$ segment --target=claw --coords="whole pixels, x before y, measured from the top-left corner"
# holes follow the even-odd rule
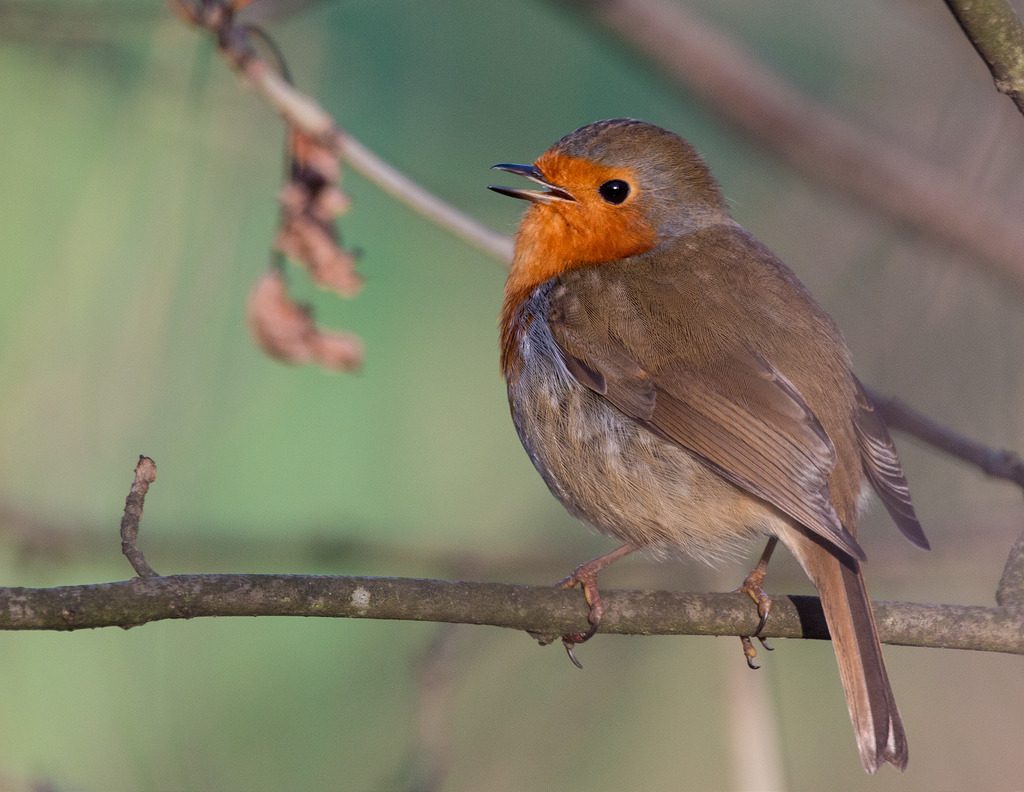
[[[576,657],[574,651],[574,646],[584,643],[594,636],[597,631],[600,618],[597,623],[591,621],[591,627],[584,632],[580,632],[570,633],[562,636],[561,640],[564,647],[570,660],[575,666],[581,670],[583,669],[583,665]]]
[[[574,652],[574,648],[577,642],[572,639],[576,636],[572,635],[568,635],[562,637],[562,642],[569,659],[576,668],[583,670],[583,665],[577,658]]]
[[[761,587],[761,581],[753,582],[749,575],[738,591],[747,594],[755,602],[759,616],[759,621],[753,633],[753,637],[758,637],[766,625],[772,606],[772,601],[770,597]],[[759,577],[763,580],[764,574]]]
[[[748,667],[752,670],[757,670],[761,667],[753,662],[757,655],[757,651],[752,642],[750,636],[740,636],[742,648]]]

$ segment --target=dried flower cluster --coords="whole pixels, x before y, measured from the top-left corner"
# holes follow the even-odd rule
[[[213,32],[224,58],[274,104],[285,119],[289,132],[289,179],[280,194],[281,223],[272,248],[305,268],[316,285],[347,297],[357,294],[363,282],[355,269],[355,256],[341,246],[336,220],[349,206],[349,198],[339,189],[341,136],[331,116],[290,84],[282,66],[277,71],[258,54],[251,41],[254,27],[235,22],[235,16],[250,0],[171,0],[171,5],[184,20]],[[314,363],[331,370],[352,370],[361,364],[363,353],[361,341],[353,335],[320,330],[314,322],[309,307],[297,304],[289,296],[282,269],[276,266],[257,280],[249,295],[247,307],[248,326],[256,343],[271,357],[290,364]]]
[[[273,267],[257,279],[249,294],[247,305],[247,315],[249,330],[255,342],[270,357],[291,364],[315,363],[326,369],[337,371],[348,371],[357,368],[363,360],[363,348],[360,339],[355,335],[334,331],[325,331],[316,326],[308,308],[293,301],[288,293],[283,274],[279,268]]]
[[[335,220],[349,207],[349,199],[339,188],[340,167],[337,156],[319,143],[294,128],[291,133],[292,162],[290,179],[280,193],[281,226],[274,243],[275,249],[305,266],[315,284],[345,296],[355,296],[363,282],[356,272],[354,255],[341,248]]]
[[[289,180],[280,193],[281,225],[274,242],[274,248],[306,268],[315,284],[344,296],[355,296],[363,281],[355,270],[355,257],[341,246],[335,219],[349,207],[349,198],[339,189],[340,168],[337,155],[322,144],[293,127],[290,136],[291,163]],[[363,358],[363,348],[359,338],[351,334],[325,331],[316,326],[309,308],[296,303],[289,297],[282,269],[274,267],[255,283],[248,299],[247,314],[250,332],[258,345],[273,358],[291,364],[315,363],[328,370],[347,371],[359,367]]]

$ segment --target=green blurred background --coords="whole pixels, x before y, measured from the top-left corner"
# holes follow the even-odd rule
[[[298,272],[291,282],[324,324],[360,333],[369,353],[363,372],[345,377],[273,363],[251,345],[243,322],[246,290],[266,265],[275,219],[282,131],[276,116],[229,72],[209,43],[154,1],[0,2],[0,261],[0,572],[6,585],[44,586],[127,578],[116,529],[136,456],[151,455],[161,471],[147,503],[142,546],[159,572],[256,571],[402,575],[548,583],[611,545],[575,524],[545,490],[514,436],[497,367],[496,324],[504,270],[347,172],[343,184],[355,203],[342,222],[347,244],[363,249],[364,292],[352,302],[315,292]],[[586,671],[572,669],[559,648],[540,649],[523,634],[486,628],[314,619],[223,619],[153,624],[132,630],[0,635],[0,790],[403,790],[1020,789],[1024,770],[1024,675],[1019,657],[888,647],[886,653],[911,743],[910,769],[869,778],[860,769],[829,645],[781,640],[756,675],[746,671],[735,639],[600,637],[579,651]],[[529,161],[563,133],[594,119],[632,114],[690,137],[709,160],[741,220],[791,264],[845,330],[863,380],[988,443],[1024,450],[1024,316],[1020,297],[962,266],[971,262],[802,179],[566,7],[537,2],[352,2],[302,3],[268,22],[298,81],[359,138],[424,185],[498,230],[512,233],[521,207],[485,191],[494,161]],[[956,174],[965,186],[1024,208],[1024,125],[938,3],[698,0],[688,5],[811,95]],[[903,543],[876,508],[863,528],[870,587],[877,598],[989,604],[1008,548],[1023,520],[1019,493],[903,438],[901,446],[920,514],[936,548],[926,555]],[[607,572],[603,585],[726,590],[740,582],[745,562],[719,570],[635,558]],[[768,580],[771,591],[808,591],[792,559],[781,557]]]

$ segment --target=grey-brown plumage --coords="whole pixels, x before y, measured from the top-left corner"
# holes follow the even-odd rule
[[[643,122],[620,120],[585,127],[560,141],[525,174],[547,188],[545,192],[500,190],[532,201],[520,231],[502,317],[503,361],[513,418],[522,442],[549,487],[573,514],[630,546],[668,553],[681,551],[708,561],[734,552],[756,535],[778,536],[796,556],[819,591],[832,636],[863,765],[871,773],[883,762],[906,766],[906,739],[887,677],[859,564],[865,556],[856,538],[856,521],[870,482],[906,537],[926,548],[892,440],[851,370],[848,351],[837,329],[788,268],[729,217],[716,182],[690,146],[675,135]]]

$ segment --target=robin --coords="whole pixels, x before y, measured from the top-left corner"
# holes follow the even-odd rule
[[[781,260],[731,218],[719,185],[692,146],[674,133],[635,119],[614,119],[586,125],[558,141],[532,165],[500,164],[493,167],[534,181],[538,190],[491,186],[493,191],[530,202],[519,227],[501,313],[501,360],[514,424],[528,454],[555,497],[574,515],[622,543],[617,549],[579,566],[561,585],[581,588],[590,608],[590,631],[564,637],[568,651],[597,631],[603,609],[595,578],[606,565],[638,549],[665,556],[679,551],[709,562],[736,554],[750,539],[767,535],[769,545],[742,588],[756,601],[762,628],[772,603],[761,586],[770,554],[779,539],[796,557],[818,591],[831,636],[863,766],[870,773],[886,762],[905,769],[908,745],[885,668],[861,568],[866,556],[856,538],[856,523],[872,486],[903,534],[915,545],[928,549],[891,436],[851,368],[849,352],[835,324]],[[747,637],[743,646],[751,664],[755,652]]]

